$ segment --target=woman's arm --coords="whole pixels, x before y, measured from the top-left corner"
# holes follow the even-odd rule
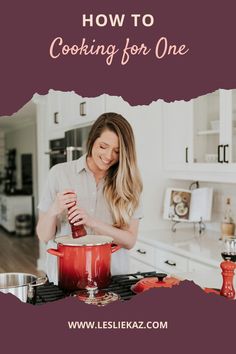
[[[117,228],[115,227],[97,220],[94,221],[94,226],[92,227],[96,234],[101,234],[105,235],[110,236],[112,237],[115,243],[127,249],[129,249],[133,248],[136,242],[137,238],[139,224],[139,220],[137,219],[132,219],[130,223],[128,228],[126,229]]]
[[[56,197],[54,201],[46,213],[41,211],[40,210],[38,223],[36,229],[36,231],[38,236],[41,241],[47,242],[51,239],[53,239],[56,233],[57,218],[61,214],[66,210],[74,205],[76,201],[76,194],[72,191],[66,190],[61,193],[57,193]]]
[[[81,209],[75,206],[70,209],[69,213],[69,220],[76,225],[84,225],[94,230],[95,234],[105,235],[113,237],[114,242],[123,247],[127,249],[131,249],[135,244],[137,237],[138,232],[139,220],[137,219],[132,219],[128,227],[126,228],[118,228],[94,218],[87,214],[85,210]]]
[[[56,232],[57,216],[52,214],[51,213],[50,211],[46,212],[41,212],[40,210],[39,215],[39,217],[37,225],[36,230],[38,237],[41,241],[47,242],[55,236]]]

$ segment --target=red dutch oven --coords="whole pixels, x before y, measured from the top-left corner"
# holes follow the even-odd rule
[[[163,273],[157,273],[156,277],[150,277],[144,278],[140,280],[135,284],[131,286],[131,290],[135,293],[138,294],[153,288],[160,288],[164,287],[167,288],[171,288],[176,285],[179,285],[180,281],[179,279],[172,277],[167,277],[167,274]]]
[[[47,252],[58,257],[58,283],[59,287],[67,291],[74,291],[80,289],[84,289],[94,283],[99,288],[104,288],[109,285],[111,278],[110,266],[111,262],[111,254],[120,249],[120,246],[114,245],[111,237],[94,235],[86,235],[86,236],[74,239],[70,236],[59,237],[55,241],[58,245],[58,249],[48,249]]]

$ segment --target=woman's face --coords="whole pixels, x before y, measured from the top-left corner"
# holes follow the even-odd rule
[[[108,170],[111,166],[117,163],[119,159],[119,143],[118,136],[113,132],[109,130],[104,130],[100,137],[95,140],[92,150],[92,157],[95,164],[98,169],[104,171]]]

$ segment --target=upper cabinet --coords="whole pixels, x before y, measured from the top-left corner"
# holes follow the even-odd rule
[[[229,103],[230,113],[229,117],[230,117],[228,124],[228,132],[229,138],[227,143],[229,144],[229,157],[228,155],[229,162],[234,163],[236,163],[236,91],[235,89],[230,91],[229,92],[229,99],[228,97]]]
[[[64,137],[64,132],[66,131],[80,126],[89,124],[95,120],[101,114],[105,111],[105,95],[100,96],[95,98],[84,98],[78,95],[73,92],[62,92],[58,91],[50,90],[47,96],[46,100],[47,110],[46,125],[48,129],[48,135],[50,139],[54,139]]]
[[[217,154],[221,139],[221,135],[220,128],[221,127],[220,120],[220,94],[218,90],[213,93],[207,94],[207,95],[199,97],[191,101],[193,112],[193,142],[192,146],[193,154],[193,163],[216,163],[218,160],[218,156]]]
[[[46,109],[45,126],[47,129],[48,134],[50,133],[55,135],[55,138],[59,137],[60,133],[60,129],[62,128],[63,124],[63,119],[61,110],[60,93],[56,91],[50,90],[47,96],[46,97]]]
[[[227,164],[236,162],[236,155],[235,151],[236,135],[236,90],[219,90],[193,100],[194,135],[193,146],[194,155],[193,162],[198,163],[208,163]]]
[[[186,102],[164,103],[163,114],[163,121],[164,151],[163,156],[165,171],[171,171],[168,177],[173,177],[173,171],[175,178],[190,179],[208,181],[231,182],[236,182],[236,90],[219,90]]]
[[[165,170],[178,170],[187,169],[192,158],[192,152],[191,148],[192,142],[192,137],[190,133],[192,130],[192,103],[183,101],[178,102],[170,103],[163,103],[163,130],[164,134],[163,145],[163,162]]]

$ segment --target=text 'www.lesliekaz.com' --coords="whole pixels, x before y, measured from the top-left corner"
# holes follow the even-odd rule
[[[168,328],[168,321],[68,321],[67,324],[69,329],[74,330],[131,330],[167,330]]]

